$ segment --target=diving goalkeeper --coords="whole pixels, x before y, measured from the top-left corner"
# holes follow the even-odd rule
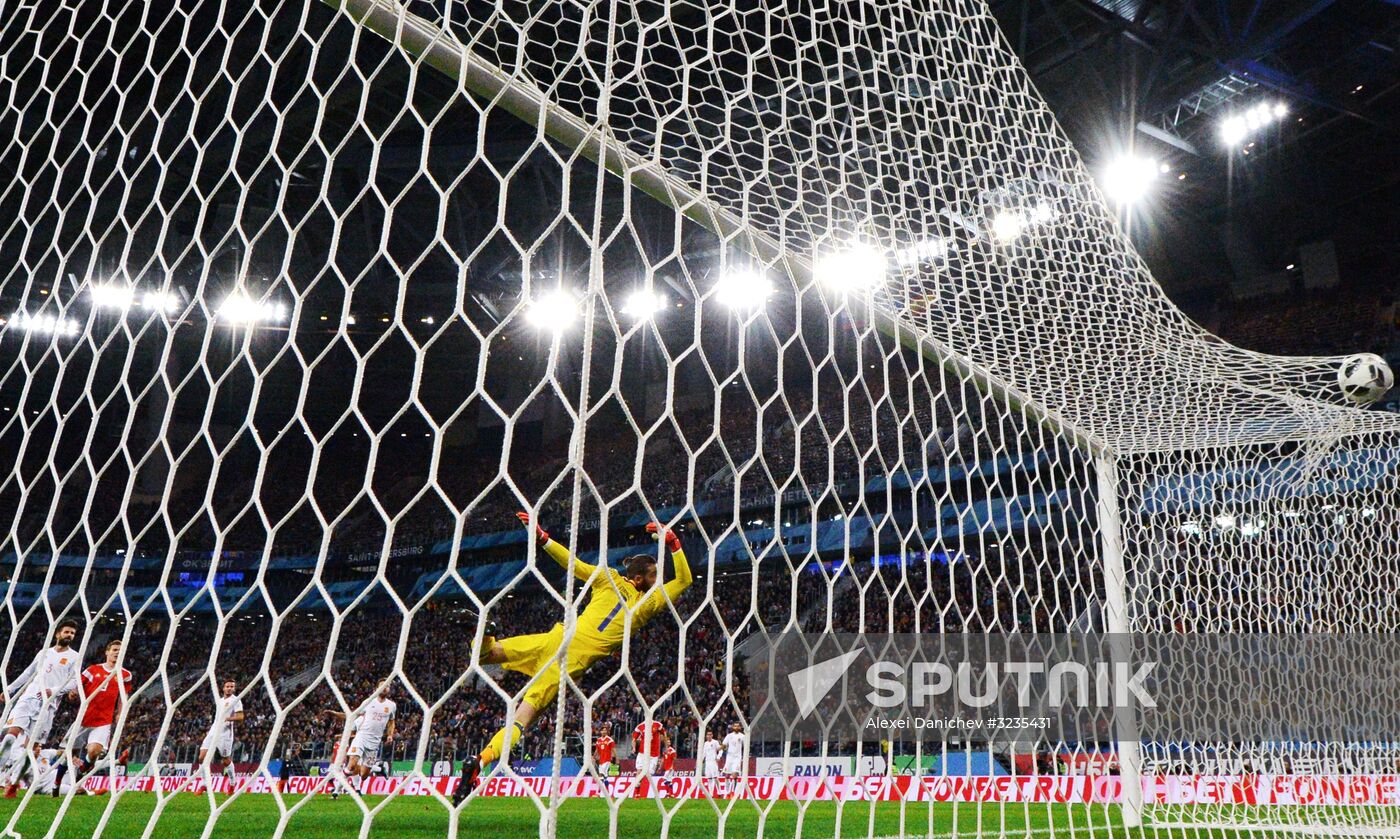
[[[542,550],[568,572],[591,587],[589,601],[578,616],[575,633],[563,655],[570,678],[577,680],[596,662],[620,650],[629,637],[685,591],[692,584],[692,574],[678,536],[652,522],[645,527],[654,539],[663,540],[672,557],[674,578],[660,586],[656,557],[645,553],[626,558],[623,571],[588,564],[572,556],[565,546],[551,540],[545,530],[536,526],[536,537]],[[514,720],[496,734],[478,756],[464,760],[461,780],[453,795],[454,804],[463,801],[474,787],[481,770],[501,758],[504,750],[520,742],[525,728],[557,698],[560,681],[558,654],[563,643],[564,627],[558,623],[549,632],[497,639],[493,625],[488,624],[478,660],[482,664],[496,664],[535,678],[517,707]],[[528,528],[529,516],[522,512],[516,515]]]

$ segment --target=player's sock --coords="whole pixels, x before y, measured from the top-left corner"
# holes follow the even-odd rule
[[[57,763],[54,783],[55,797],[63,787],[63,781],[68,769],[68,765],[67,761]]]
[[[13,768],[17,774],[22,774],[24,765],[25,749],[27,742],[27,737],[22,733],[17,735],[13,734],[6,734],[4,738],[0,743],[0,767]]]
[[[517,722],[512,722],[509,727],[504,727],[494,735],[480,755],[480,767],[482,768],[501,759],[505,745],[505,738],[510,727],[515,729],[511,742],[512,747],[520,743],[523,738],[524,728]]]
[[[5,754],[5,765],[16,767],[17,774],[22,775],[26,764],[27,750],[27,737],[23,734],[12,736],[10,748]]]

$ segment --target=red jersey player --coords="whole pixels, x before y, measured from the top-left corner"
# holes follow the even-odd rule
[[[600,727],[600,734],[595,740],[594,755],[596,767],[600,777],[606,778],[610,773],[614,759],[614,755],[616,744],[610,733],[611,729],[609,724],[604,723]]]
[[[82,671],[79,682],[86,706],[81,719],[75,746],[85,746],[85,754],[78,758],[80,765],[76,767],[79,772],[91,769],[108,749],[117,710],[124,698],[130,696],[133,688],[131,672],[116,665],[122,648],[121,639],[112,639],[104,647],[105,661],[94,664]],[[67,769],[67,763],[57,766],[57,789]]]
[[[104,647],[105,661],[90,666],[81,673],[80,683],[87,705],[80,724],[79,742],[85,741],[88,764],[95,763],[108,749],[117,710],[124,698],[131,695],[133,688],[132,674],[124,668],[117,668],[117,661],[121,653],[122,641],[114,638]]]
[[[673,746],[668,744],[663,753],[661,759],[661,769],[663,776],[668,777],[672,776],[677,755],[676,751]]]
[[[632,733],[632,737],[636,753],[636,772],[638,777],[650,776],[656,768],[663,749],[670,746],[669,739],[662,724],[658,721],[653,721],[649,724],[644,722],[638,724]]]

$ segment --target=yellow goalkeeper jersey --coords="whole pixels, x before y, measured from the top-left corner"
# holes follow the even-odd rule
[[[590,585],[591,593],[587,604],[579,615],[576,634],[571,646],[581,646],[603,654],[609,654],[621,648],[626,633],[629,629],[634,632],[650,620],[665,607],[667,601],[677,599],[692,583],[692,573],[683,550],[673,552],[674,578],[644,595],[623,574],[605,566],[601,570],[572,556],[565,546],[551,540],[543,547],[547,554],[578,579]]]

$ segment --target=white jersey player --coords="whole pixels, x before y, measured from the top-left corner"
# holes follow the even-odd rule
[[[746,739],[738,722],[732,724],[730,732],[724,736],[722,745],[723,765],[722,771],[725,777],[736,778],[744,773],[745,765]]]
[[[0,773],[0,784],[8,788],[13,787],[17,788],[20,780],[24,774],[26,769],[26,762],[20,761],[13,764]]]
[[[362,781],[370,775],[375,765],[380,762],[380,754],[384,745],[391,744],[395,735],[396,703],[389,698],[390,682],[386,680],[379,685],[374,694],[353,713],[349,721],[351,740],[348,756],[347,772],[352,778],[357,777]],[[344,713],[329,709],[323,713],[343,720],[347,718]]]
[[[345,776],[346,750],[348,746],[346,738],[353,742],[359,726],[359,721],[358,717],[352,717],[344,727],[346,732],[343,737],[339,737],[333,745],[328,768],[329,788],[332,794],[332,798],[338,798],[342,789],[349,789],[349,783]],[[321,711],[323,715],[333,716],[343,722],[346,718],[346,714],[328,709]]]
[[[54,636],[54,646],[42,650],[25,670],[11,684],[11,689],[19,694],[11,701],[7,701],[3,737],[0,741],[0,771],[7,770],[31,756],[28,749],[29,743],[41,743],[47,739],[57,705],[65,694],[76,694],[82,657],[72,647],[78,628],[77,621],[66,619],[59,623]],[[7,797],[14,797],[15,785],[10,784],[6,793]]]
[[[241,699],[237,694],[236,681],[227,678],[222,685],[222,694],[216,699],[215,712],[212,724],[201,745],[198,755],[198,762],[205,776],[207,788],[209,769],[217,765],[221,774],[230,774],[234,744],[234,724],[243,721],[245,715]],[[212,753],[212,764],[206,764]]]
[[[720,774],[720,761],[723,748],[721,742],[715,739],[713,731],[707,731],[705,740],[702,745],[700,756],[701,776],[705,778],[717,778]]]
[[[31,787],[36,794],[50,793],[56,797],[69,791],[73,785],[71,777],[60,778],[58,771],[63,754],[57,749],[42,749],[35,743],[31,768]]]

